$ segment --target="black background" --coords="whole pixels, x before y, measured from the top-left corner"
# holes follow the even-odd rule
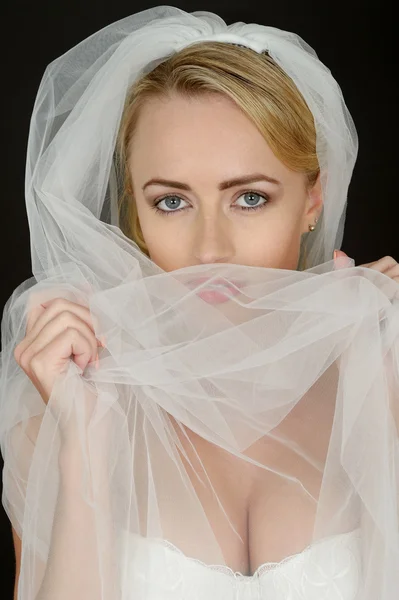
[[[296,32],[315,48],[320,58],[330,69],[342,88],[345,99],[357,127],[360,145],[359,156],[350,188],[345,233],[342,248],[359,265],[389,255],[399,260],[399,216],[397,190],[398,171],[397,158],[398,135],[397,118],[398,95],[397,86],[397,57],[394,51],[394,29],[393,2],[385,0],[370,3],[351,0],[346,1],[276,0],[264,2],[230,0],[222,2],[175,2],[171,3],[187,11],[206,10],[217,13],[229,23],[236,21],[255,22]],[[1,204],[3,220],[1,224],[1,307],[5,303],[15,287],[30,276],[29,233],[24,204],[24,181],[25,159],[29,122],[38,85],[47,64],[89,35],[110,23],[131,14],[157,5],[149,2],[74,0],[40,0],[33,2],[14,2],[4,3],[1,10],[3,58],[1,97],[3,108],[1,115],[2,133],[0,143],[2,150]],[[0,589],[0,600],[11,600],[14,576],[14,558],[10,525],[4,511],[0,509],[2,583]]]

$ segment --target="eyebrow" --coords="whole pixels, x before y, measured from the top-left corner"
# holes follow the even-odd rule
[[[250,174],[250,175],[239,177],[222,182],[219,184],[218,189],[221,191],[240,185],[262,181],[266,181],[275,185],[279,186],[283,185],[278,180],[263,174]],[[143,192],[149,185],[160,185],[168,187],[171,187],[187,191],[192,191],[189,185],[181,182],[159,178],[153,178],[146,182],[142,188]]]

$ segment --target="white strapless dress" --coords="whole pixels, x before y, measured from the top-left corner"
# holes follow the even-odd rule
[[[129,534],[128,539],[128,549],[124,588],[125,592],[124,600],[305,600],[355,600],[359,587],[361,575],[360,546],[360,531],[356,530],[351,532],[327,538],[313,544],[300,553],[289,557],[278,563],[266,563],[260,566],[252,576],[247,576],[220,565],[208,565],[185,555],[177,548],[165,540],[146,538]]]

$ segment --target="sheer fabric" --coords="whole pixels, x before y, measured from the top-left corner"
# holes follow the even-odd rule
[[[395,600],[399,589],[399,286],[382,273],[355,266],[353,259],[330,260],[342,241],[348,187],[357,151],[356,132],[337,83],[309,46],[294,34],[259,25],[239,23],[228,26],[217,15],[201,12],[189,14],[173,7],[159,7],[130,16],[99,31],[48,66],[40,86],[31,121],[26,172],[26,202],[31,234],[33,277],[16,289],[3,311],[0,428],[3,458],[3,505],[23,544],[18,600],[60,598],[61,574],[68,574],[73,555],[81,554],[86,577],[84,600],[154,600],[194,598],[194,570],[207,569],[200,577],[211,585],[200,598],[246,598],[267,597],[342,600]],[[266,50],[296,83],[315,117],[324,201],[323,215],[308,241],[309,269],[297,271],[224,264],[189,267],[168,273],[157,267],[118,227],[116,206],[118,190],[114,165],[115,142],[126,94],[134,81],[151,65],[184,47],[207,39],[243,44],[258,52]],[[12,351],[25,334],[26,316],[31,307],[58,296],[89,306],[98,336],[107,339],[97,369],[90,365],[83,374],[73,361],[57,381],[47,406],[15,361]],[[220,531],[229,531],[237,544],[242,538],[228,501],[243,491],[248,470],[255,475],[261,493],[252,530],[271,543],[268,551],[251,569],[253,577],[240,579],[222,550]],[[70,540],[70,553],[58,541],[70,531],[62,471],[66,459],[61,449],[67,436],[76,461],[73,497],[85,515],[79,537]],[[236,462],[229,476],[229,499],[223,495],[219,474],[199,450],[204,446]],[[225,282],[231,292],[222,304],[210,304],[201,297],[201,285],[192,281],[202,275]],[[349,575],[342,588],[334,581],[343,566]],[[290,579],[284,575],[301,564]],[[331,579],[322,581],[322,569]],[[215,507],[210,516],[207,500]]]

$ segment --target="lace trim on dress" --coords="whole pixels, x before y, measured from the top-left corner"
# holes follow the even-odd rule
[[[251,580],[259,578],[266,572],[279,569],[296,559],[304,557],[311,551],[324,544],[334,542],[338,545],[345,539],[350,536],[358,536],[361,530],[357,529],[346,533],[330,536],[309,544],[304,550],[286,557],[280,561],[276,562],[266,562],[258,566],[252,575],[247,575],[243,574],[239,571],[235,571],[226,565],[208,564],[198,559],[188,556],[171,542],[162,538],[152,538],[155,542],[159,543],[193,563],[198,564],[208,569],[226,574],[237,579]]]

